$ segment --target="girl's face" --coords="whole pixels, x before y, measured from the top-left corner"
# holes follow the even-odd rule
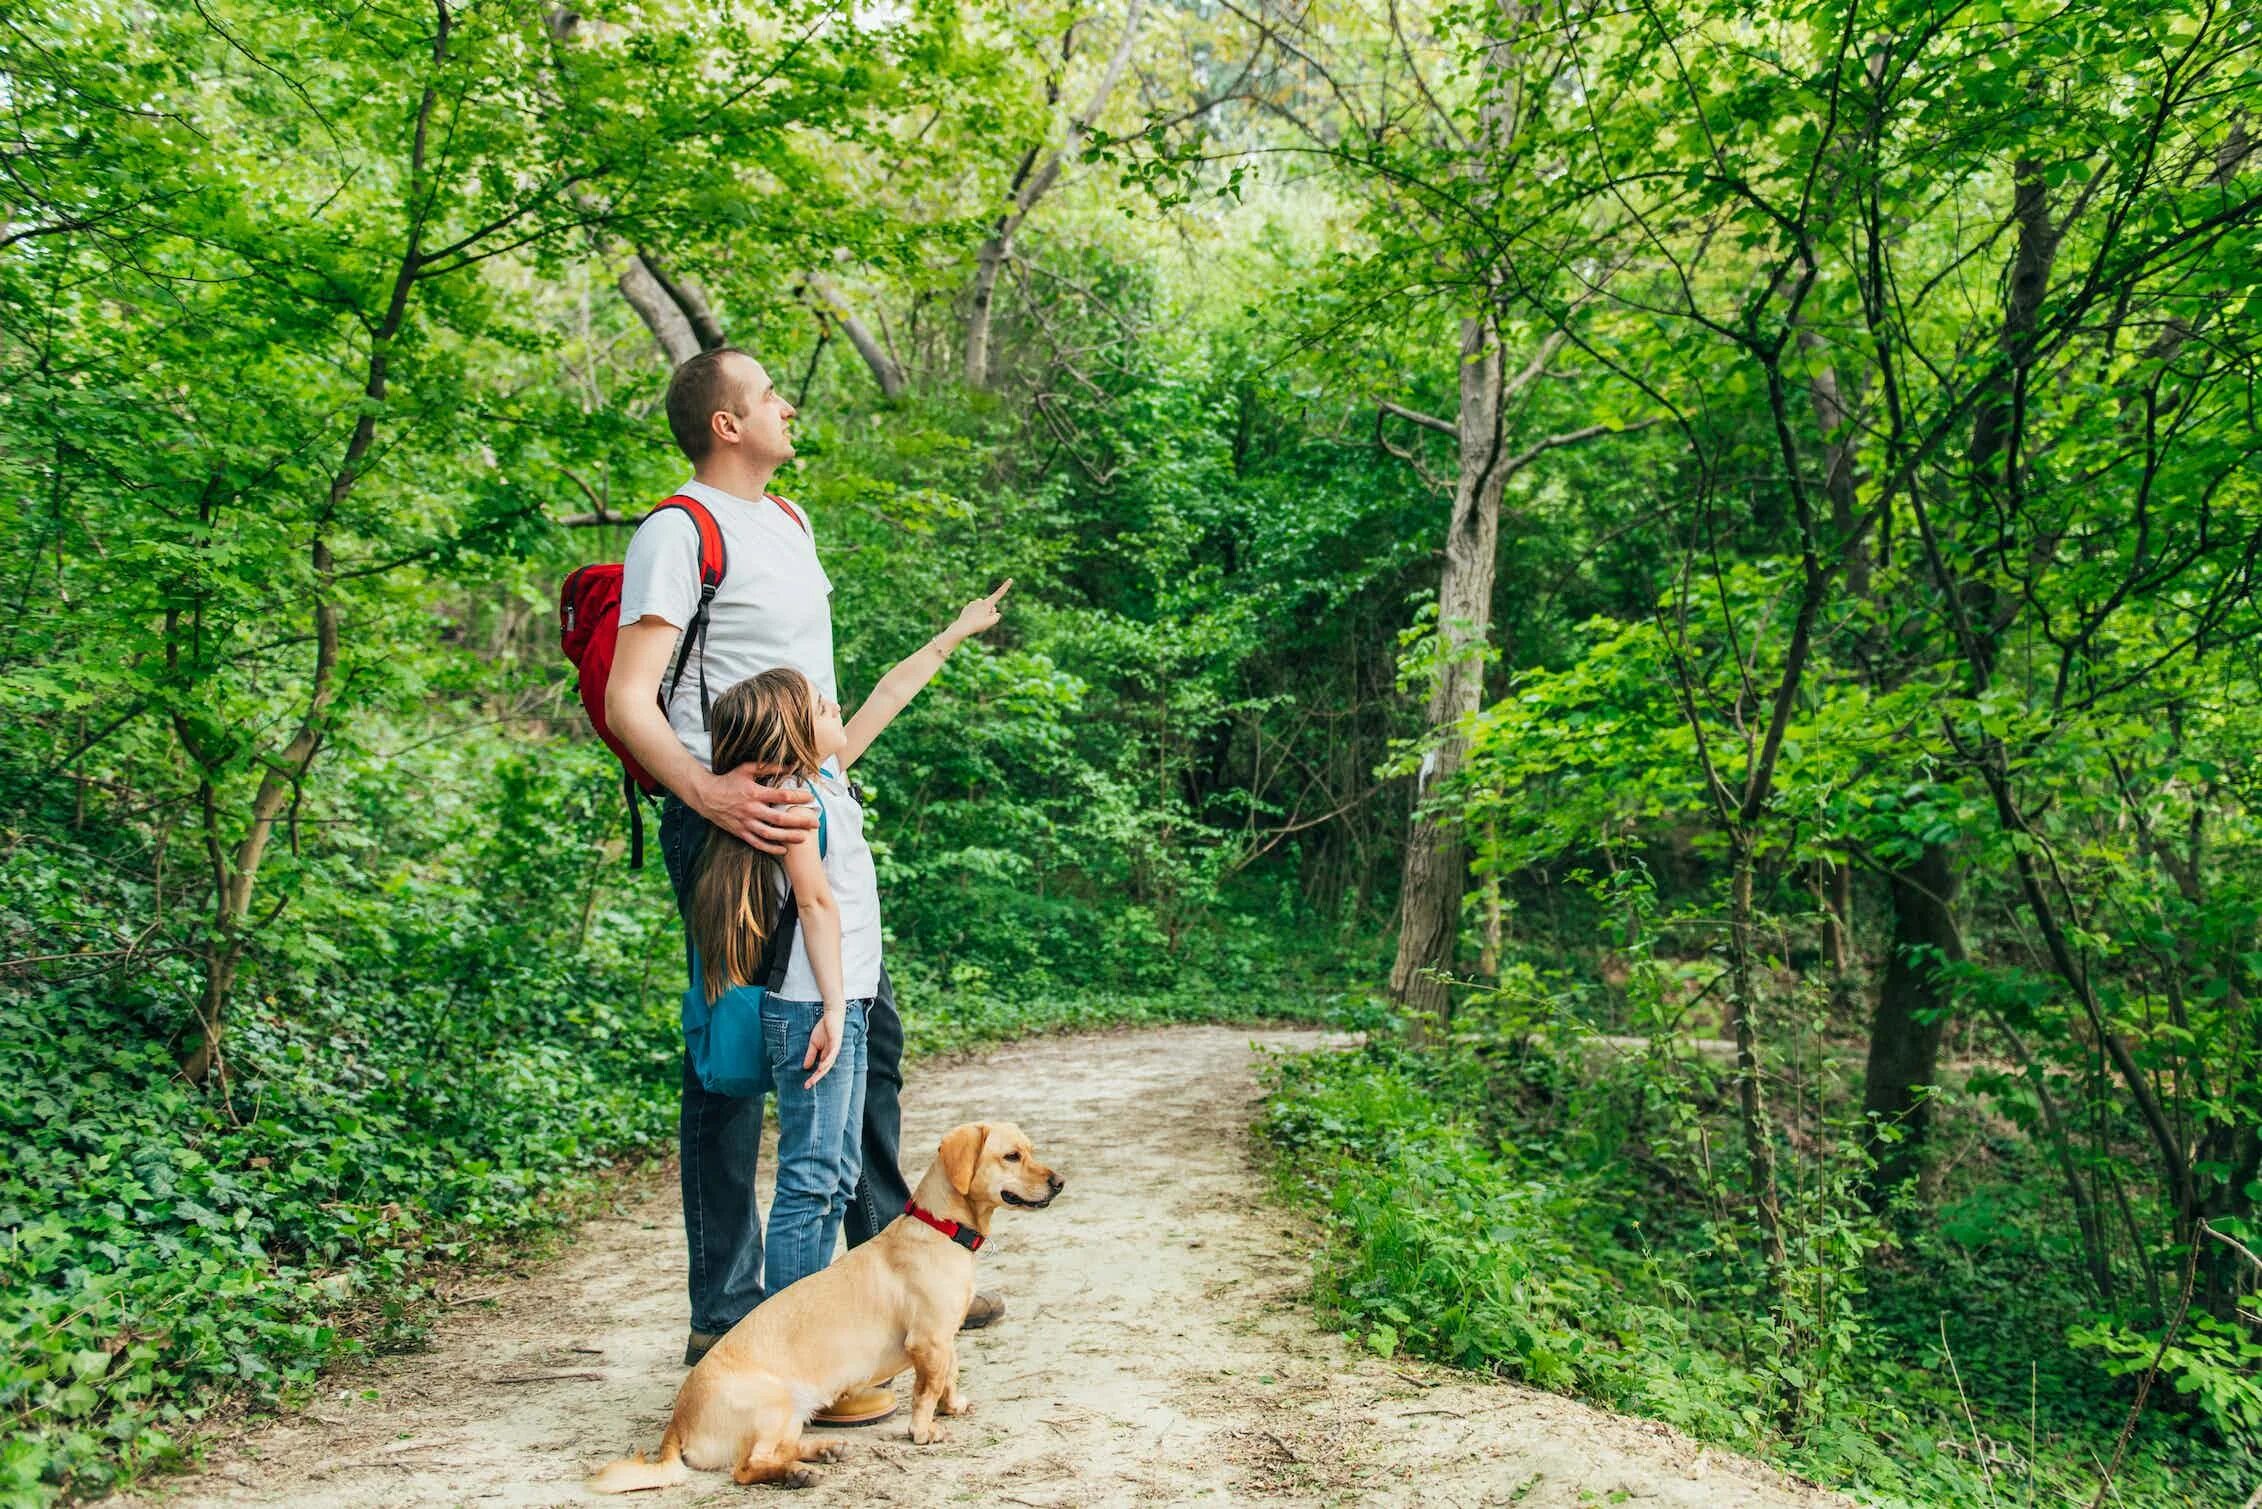
[[[831,758],[840,754],[845,748],[846,741],[844,720],[838,702],[812,690],[816,748],[821,758]]]

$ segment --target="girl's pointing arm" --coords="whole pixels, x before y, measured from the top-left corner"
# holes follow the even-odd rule
[[[932,680],[951,650],[968,637],[993,627],[1001,618],[1001,603],[1013,583],[1008,578],[989,596],[969,602],[951,625],[885,675],[845,727],[845,745],[839,758],[843,771],[853,764],[900,711]]]

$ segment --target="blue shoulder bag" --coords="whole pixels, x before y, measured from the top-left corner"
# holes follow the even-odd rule
[[[789,963],[798,919],[797,903],[789,887],[765,952],[761,983],[732,987],[710,1003],[703,988],[702,965],[695,949],[691,955],[691,984],[682,997],[681,1024],[690,1065],[702,1086],[712,1094],[743,1098],[760,1096],[769,1089],[768,1059],[761,1021],[762,1006],[768,993],[780,987]],[[820,798],[818,844],[820,860],[826,855],[827,825],[824,804]]]

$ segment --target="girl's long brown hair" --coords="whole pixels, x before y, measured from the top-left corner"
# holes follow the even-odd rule
[[[687,930],[700,956],[705,997],[712,1003],[728,988],[755,983],[778,908],[772,873],[779,862],[719,828],[711,828],[693,866],[686,911]],[[798,671],[779,667],[738,682],[721,696],[711,709],[712,767],[718,774],[748,763],[773,784],[788,777],[812,777],[822,762],[816,747],[812,684]]]

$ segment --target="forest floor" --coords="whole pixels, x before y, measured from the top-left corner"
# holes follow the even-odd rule
[[[1314,1032],[1198,1028],[1035,1040],[965,1061],[915,1066],[907,1095],[906,1156],[916,1177],[945,1129],[964,1120],[1016,1120],[1069,1182],[1048,1212],[1003,1212],[982,1257],[982,1287],[1008,1297],[1007,1318],[962,1343],[962,1383],[975,1408],[940,1446],[909,1444],[907,1408],[879,1426],[833,1432],[851,1455],[825,1472],[809,1501],[1050,1506],[1252,1501],[1461,1505],[1825,1506],[1846,1502],[1742,1457],[1702,1447],[1667,1427],[1461,1372],[1367,1354],[1315,1324],[1307,1304],[1316,1231],[1269,1200],[1249,1142],[1258,1051],[1316,1045]],[[216,1441],[199,1470],[157,1482],[119,1505],[522,1506],[605,1502],[580,1484],[603,1461],[656,1444],[680,1379],[684,1308],[678,1193],[671,1169],[626,1182],[611,1212],[583,1226],[561,1258],[456,1302],[422,1352],[378,1357],[329,1376],[311,1408]],[[718,1505],[766,1492],[703,1473],[686,1486],[628,1501]]]

